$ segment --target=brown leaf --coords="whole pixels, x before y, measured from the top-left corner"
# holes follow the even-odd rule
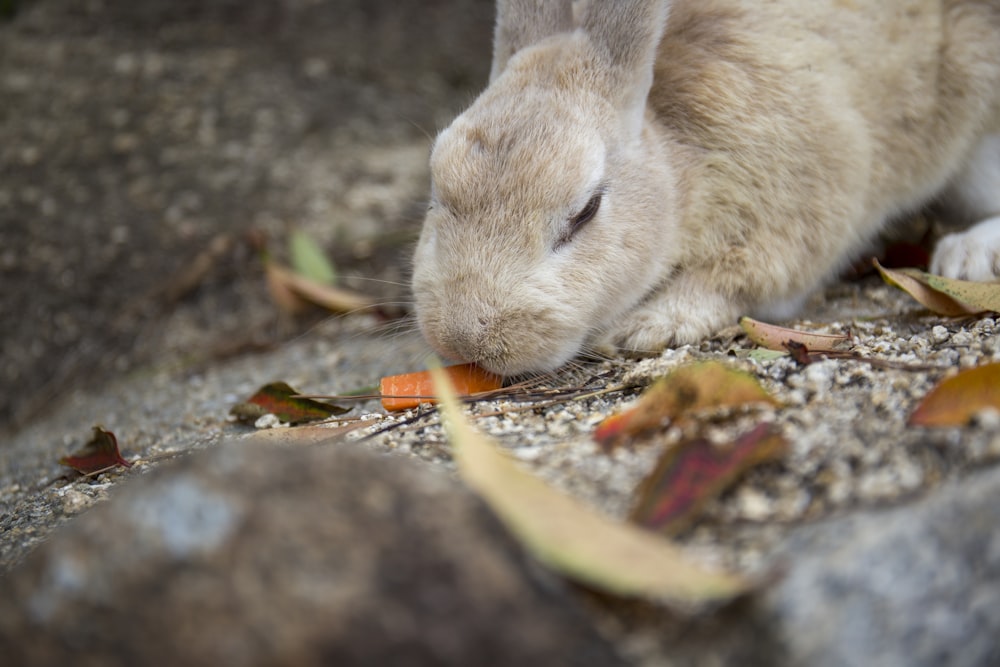
[[[669,375],[659,380],[646,390],[635,405],[629,409],[605,419],[594,432],[594,438],[606,451],[649,432],[660,429],[684,415],[703,410],[759,404],[778,405],[777,401],[749,374],[715,361],[707,361],[680,367]]]
[[[973,368],[964,370],[953,376],[945,379],[930,391],[910,417],[909,423],[913,425],[926,426],[960,426],[966,424],[976,413],[989,408],[1000,410],[1000,363],[990,363]]]
[[[99,426],[94,426],[92,439],[74,454],[60,458],[59,463],[72,468],[83,474],[90,474],[118,466],[131,467],[132,463],[124,459],[120,453],[115,435]]]
[[[486,503],[530,554],[555,572],[596,589],[617,595],[657,600],[686,610],[694,606],[727,600],[747,592],[757,583],[732,573],[716,570],[694,562],[675,545],[659,536],[630,524],[615,521],[548,485],[539,478],[525,471],[510,457],[503,454],[497,445],[470,427],[459,406],[454,390],[445,373],[436,371],[436,388],[453,452],[461,477]]]
[[[759,464],[782,456],[787,450],[787,441],[769,424],[760,424],[751,431],[742,435],[734,442],[727,445],[715,445],[703,436],[679,443],[666,451],[651,474],[640,485],[637,501],[630,518],[642,526],[674,535],[690,525],[708,501],[720,495],[741,477],[749,469]]]
[[[265,414],[274,414],[283,422],[297,424],[324,419],[346,413],[350,409],[304,397],[286,383],[282,382],[274,382],[262,387],[244,403],[236,404],[229,413],[241,421],[252,423]]]
[[[905,291],[917,301],[936,314],[951,317],[963,316],[978,313],[992,308],[979,306],[958,298],[958,294],[966,292],[974,296],[982,287],[990,288],[992,284],[982,283],[969,283],[965,281],[953,281],[915,269],[887,269],[874,260],[874,264],[886,282]],[[1000,285],[992,285],[998,302],[994,304],[994,309],[1000,309]],[[966,287],[959,285],[957,291],[952,284],[950,292],[940,288],[952,283],[964,283]],[[974,286],[970,290],[967,286]]]
[[[288,308],[290,312],[297,312],[298,305],[288,295],[289,293],[308,302],[334,312],[351,312],[372,307],[374,303],[371,299],[354,291],[317,282],[296,273],[269,260],[266,264],[267,277],[269,288],[279,307]]]
[[[849,341],[849,336],[844,334],[827,334],[802,331],[766,323],[745,316],[740,319],[739,324],[753,342],[762,347],[773,350],[782,351],[788,349],[788,342],[804,345],[811,351],[816,352],[834,351]]]
[[[337,426],[317,425],[307,425],[283,428],[260,429],[242,437],[258,441],[267,441],[289,446],[302,446],[313,445],[335,440],[346,434],[364,427],[372,426],[373,422],[360,420]]]

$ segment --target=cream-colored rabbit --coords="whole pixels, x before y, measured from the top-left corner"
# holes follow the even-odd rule
[[[548,370],[591,348],[646,352],[697,340],[749,313],[790,314],[798,303],[862,249],[887,220],[946,195],[978,226],[943,241],[932,268],[951,275],[990,280],[1000,274],[1000,216],[1000,185],[1000,0],[583,0],[499,0],[491,83],[478,99],[437,137],[431,159],[433,193],[415,259],[413,284],[419,326],[430,344],[448,358],[472,361],[504,375]]]

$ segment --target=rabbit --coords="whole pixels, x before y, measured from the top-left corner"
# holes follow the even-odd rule
[[[507,376],[552,371],[583,353],[649,354],[702,340],[747,314],[785,318],[868,245],[887,221],[939,199],[951,200],[973,226],[943,240],[931,266],[943,274],[979,280],[996,280],[1000,270],[1000,3],[995,0],[576,0],[498,0],[490,80],[484,91],[437,136],[431,149],[431,197],[414,254],[412,284],[418,328],[436,352]]]

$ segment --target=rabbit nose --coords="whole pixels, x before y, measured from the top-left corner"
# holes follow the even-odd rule
[[[456,320],[442,332],[438,339],[442,353],[457,360],[476,363],[486,368],[502,366],[508,354],[508,347],[504,340],[500,318],[483,314],[467,317],[461,321]]]

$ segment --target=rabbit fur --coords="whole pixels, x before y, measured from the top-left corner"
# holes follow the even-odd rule
[[[1000,276],[1000,0],[576,0],[499,0],[490,85],[435,141],[431,156],[432,194],[414,260],[413,286],[418,324],[427,341],[442,355],[508,375],[552,370],[582,352],[617,350],[642,354],[697,341],[751,313],[787,317],[813,291],[862,251],[887,221],[939,198],[948,203],[970,229],[942,239],[931,268],[950,276],[990,281]]]

